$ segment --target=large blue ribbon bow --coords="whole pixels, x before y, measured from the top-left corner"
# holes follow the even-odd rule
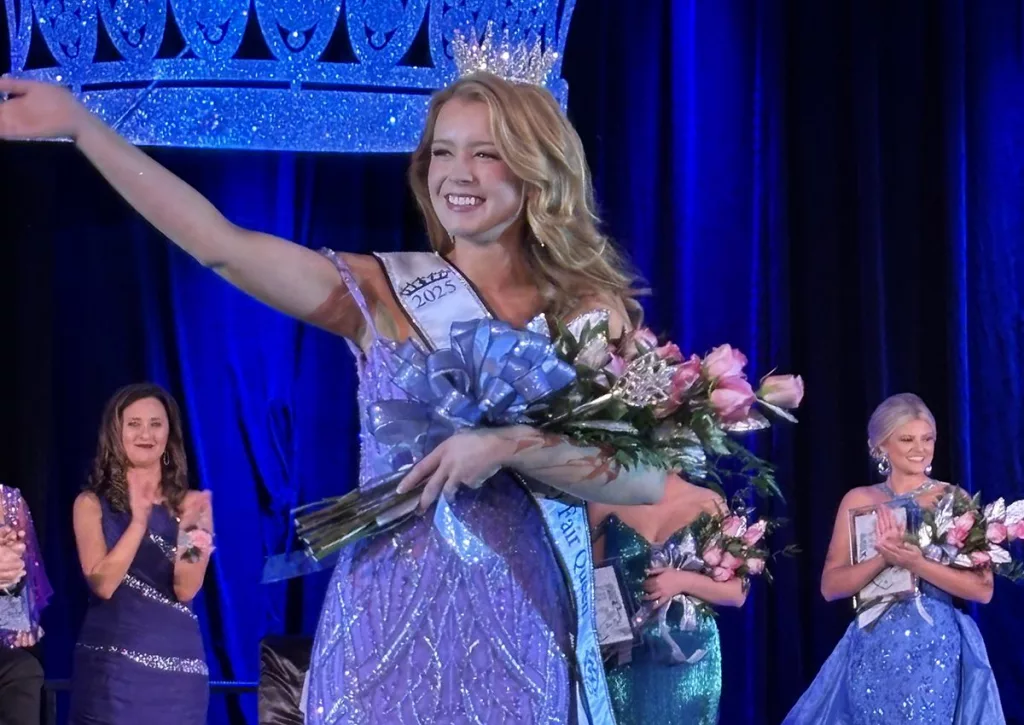
[[[516,329],[504,322],[483,319],[452,324],[450,335],[451,348],[428,352],[417,341],[407,340],[394,351],[393,383],[409,396],[409,400],[384,400],[370,405],[367,412],[369,432],[381,443],[389,447],[389,456],[393,469],[415,462],[457,431],[466,428],[511,425],[527,421],[531,409],[573,382],[576,376],[574,366],[560,359],[550,339],[534,332]]]

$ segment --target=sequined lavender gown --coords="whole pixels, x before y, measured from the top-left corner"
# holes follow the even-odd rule
[[[895,603],[871,628],[863,629],[854,621],[807,690],[784,721],[783,725],[884,725],[889,723],[912,722],[933,725],[1001,725],[1005,723],[997,688],[979,629],[972,619],[957,609],[948,593],[922,581],[920,597]],[[912,522],[920,516],[918,501],[909,495],[904,498]],[[893,492],[883,484],[879,487],[894,500]]]
[[[203,645],[197,619],[190,607],[177,601],[173,591],[173,547],[177,539],[177,523],[166,507],[154,507],[148,531],[124,580],[108,601],[92,596],[75,651],[69,725],[205,725],[208,696],[208,676]],[[106,500],[101,500],[103,533],[108,548],[115,545],[131,521],[128,513],[114,511]]]
[[[573,722],[571,677],[573,617],[570,596],[535,502],[514,478],[501,472],[478,490],[461,489],[451,506],[445,503],[389,532],[344,549],[332,576],[317,631],[309,678],[306,725],[371,724],[375,725],[558,724]],[[389,343],[376,336],[365,355],[356,349],[360,380],[358,399],[361,412],[375,400],[407,397],[388,378]],[[363,428],[360,483],[388,471],[383,454]],[[340,272],[373,329],[366,305],[348,269],[335,257]]]

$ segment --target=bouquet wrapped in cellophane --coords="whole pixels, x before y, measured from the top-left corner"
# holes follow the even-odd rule
[[[762,411],[795,422],[788,410],[798,406],[804,390],[799,376],[768,376],[755,393],[745,376],[746,357],[726,344],[704,357],[683,358],[675,344],[660,344],[646,327],[609,342],[607,322],[586,325],[578,336],[560,325],[553,338],[487,319],[452,325],[450,348],[429,352],[413,339],[395,347],[393,381],[409,398],[376,402],[366,413],[370,433],[388,449],[391,472],[344,496],[323,500],[294,510],[296,531],[304,549],[288,561],[276,556],[264,571],[265,582],[315,570],[343,547],[400,523],[416,509],[419,491],[398,494],[395,489],[410,467],[450,436],[465,428],[524,424],[564,435],[582,445],[603,448],[622,466],[646,465],[683,472],[690,480],[719,488],[722,459],[733,460],[732,472],[741,474],[761,495],[780,495],[771,467],[728,435],[767,427],[770,423]]]
[[[639,328],[609,344],[606,322],[585,327],[578,337],[561,326],[554,342],[562,358],[573,363],[577,380],[551,401],[539,423],[540,427],[564,434],[584,444],[605,447],[621,465],[646,464],[682,473],[690,481],[708,484],[724,495],[720,475],[727,469],[739,475],[760,494],[780,496],[771,465],[753,454],[730,434],[750,432],[771,426],[766,414],[791,422],[797,421],[789,411],[799,406],[803,396],[803,380],[797,375],[771,375],[764,378],[756,392],[745,376],[746,356],[729,345],[721,345],[702,358],[696,355],[684,356],[673,342],[660,344],[649,328]],[[723,466],[727,458],[734,466]]]
[[[1014,561],[1006,546],[1024,537],[1024,499],[1007,506],[1002,498],[982,507],[979,494],[969,496],[958,488],[941,497],[934,509],[924,510],[921,523],[912,537],[913,542],[919,546],[926,558],[956,568],[981,570],[990,569],[995,573],[1016,581],[1024,577],[1024,568],[1020,561]]]
[[[726,582],[739,578],[745,587],[751,577],[762,575],[771,583],[771,574],[767,566],[768,560],[779,555],[790,555],[796,552],[795,547],[789,546],[778,552],[770,552],[765,538],[785,523],[780,519],[757,518],[753,508],[745,503],[743,491],[735,496],[729,509],[715,514],[704,513],[690,525],[681,537],[671,539],[663,545],[654,549],[651,556],[651,569],[671,568],[707,576],[717,582]],[[703,657],[703,651],[684,653],[673,637],[668,615],[673,603],[681,607],[679,626],[684,631],[696,631],[701,616],[717,616],[712,605],[688,594],[677,594],[669,599],[657,602],[645,601],[637,610],[630,621],[634,632],[639,632],[650,623],[654,623],[652,644],[657,647],[656,656],[669,663],[694,663]]]

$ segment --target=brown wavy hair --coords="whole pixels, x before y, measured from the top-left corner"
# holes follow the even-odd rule
[[[444,104],[453,98],[482,102],[489,108],[492,137],[503,161],[525,185],[526,254],[531,268],[535,271],[550,314],[562,317],[573,312],[584,298],[595,297],[620,303],[635,324],[641,319],[641,309],[635,297],[643,291],[634,288],[638,278],[612,241],[600,232],[591,176],[580,137],[553,97],[545,88],[529,84],[513,84],[485,71],[464,76],[432,97],[423,134],[412,156],[408,179],[425,221],[430,243],[435,252],[447,254],[453,243],[434,211],[427,179],[437,118]]]
[[[99,431],[97,449],[86,489],[107,500],[116,511],[127,511],[129,507],[126,472],[130,465],[122,442],[124,410],[137,401],[150,398],[157,400],[164,406],[168,419],[169,432],[165,451],[166,461],[162,456],[161,492],[173,512],[178,513],[188,488],[187,464],[180,410],[174,398],[160,386],[150,383],[137,383],[120,388],[108,401],[104,410]]]

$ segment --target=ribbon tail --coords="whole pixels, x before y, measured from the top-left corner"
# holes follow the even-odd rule
[[[659,609],[657,617],[658,621],[658,629],[659,635],[669,649],[670,657],[671,661],[677,663],[685,662],[687,658],[683,653],[681,649],[672,637],[671,632],[667,624],[667,611],[672,600],[670,600],[663,605]]]
[[[934,622],[929,612],[925,608],[923,604],[923,597],[917,596],[919,597],[915,597],[915,606],[919,614],[930,626],[934,626]]]

